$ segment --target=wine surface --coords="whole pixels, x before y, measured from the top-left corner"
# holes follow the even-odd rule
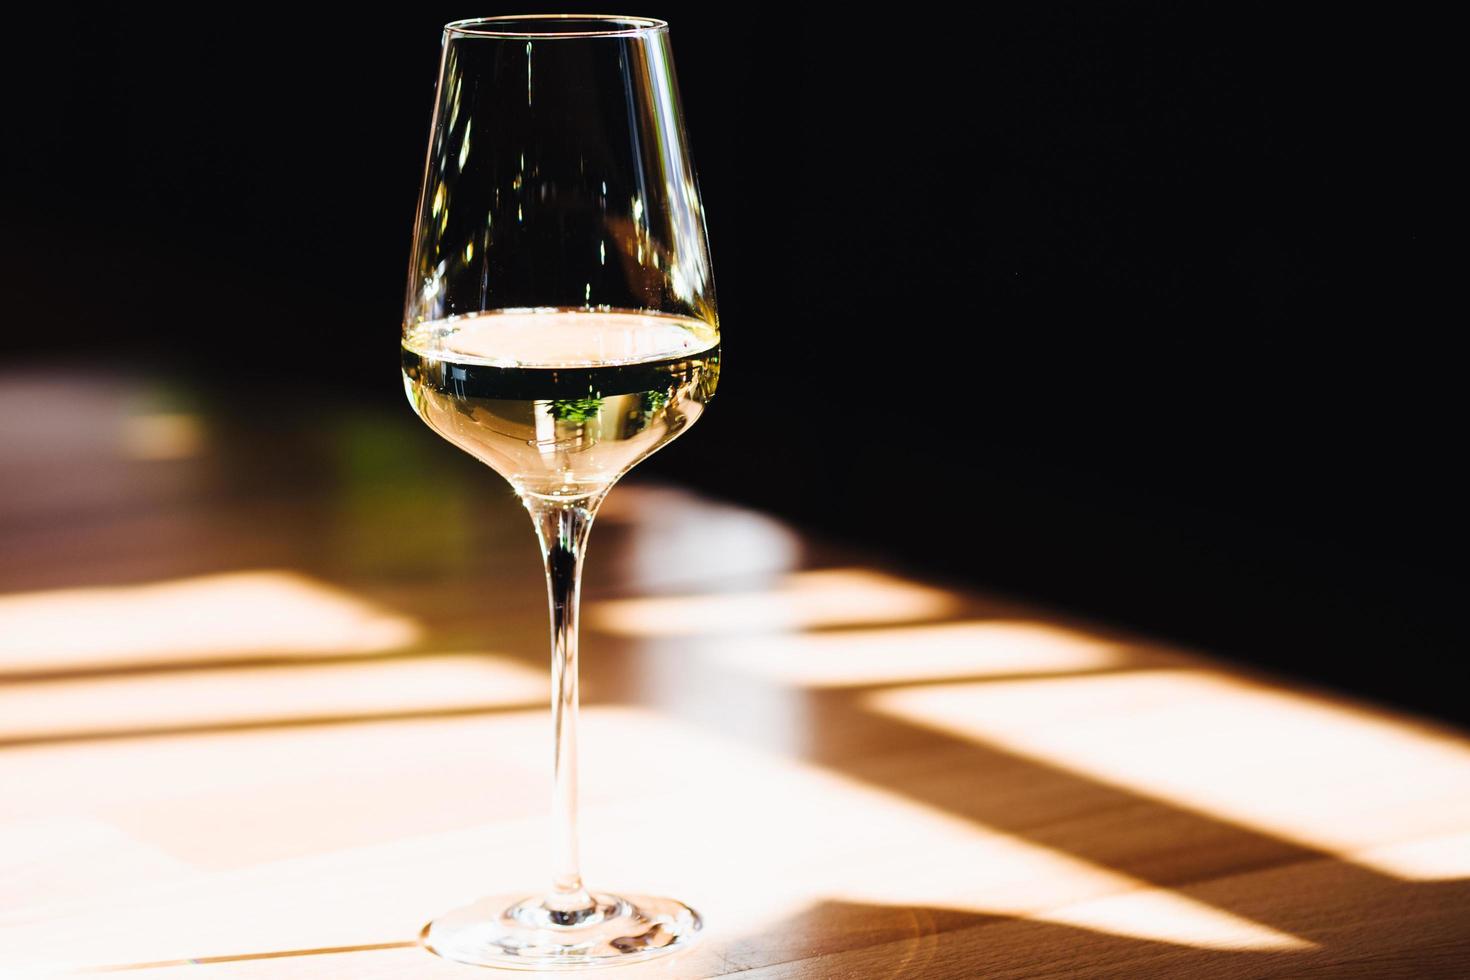
[[[439,434],[494,468],[521,493],[572,499],[603,490],[630,468],[694,424],[713,395],[718,381],[719,347],[717,330],[702,321],[667,315],[622,311],[551,310],[490,312],[419,324],[402,342],[402,368],[407,394],[416,412]]]

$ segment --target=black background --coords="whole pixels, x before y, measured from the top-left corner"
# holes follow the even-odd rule
[[[1465,487],[1455,254],[1440,239],[1446,204],[1436,135],[1456,116],[1426,57],[1399,42],[1404,23],[1260,5],[1111,3],[834,19],[666,4],[629,11],[668,18],[714,246],[726,348],[721,397],[706,422],[642,469],[787,514],[818,533],[877,546],[921,567],[1123,622],[1304,677],[1463,721]],[[427,4],[370,17],[353,8],[199,8],[185,16],[122,6],[36,10],[8,20],[3,73],[6,145],[0,168],[5,363],[163,365],[214,386],[401,407],[395,344],[443,22],[511,10]],[[331,352],[303,362],[292,348]]]

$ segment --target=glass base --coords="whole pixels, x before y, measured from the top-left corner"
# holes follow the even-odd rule
[[[596,907],[569,913],[555,910],[544,898],[489,897],[436,918],[424,928],[419,942],[438,955],[464,964],[530,970],[567,969],[634,962],[687,948],[703,925],[698,913],[675,900],[637,896],[623,897],[599,894],[592,896]]]

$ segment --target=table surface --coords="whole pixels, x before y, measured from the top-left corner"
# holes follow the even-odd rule
[[[585,874],[592,886],[680,897],[702,911],[708,928],[688,952],[617,971],[623,979],[692,977],[1463,976],[1470,974],[1470,742],[1462,733],[1019,601],[978,593],[809,536],[768,516],[657,484],[630,482],[612,493],[593,533],[584,594],[582,839]],[[550,746],[544,586],[528,518],[502,484],[409,419],[320,410],[288,427],[126,377],[0,377],[0,511],[0,977],[100,971],[135,977],[484,977],[414,945],[424,921],[481,894],[536,890],[546,883]]]

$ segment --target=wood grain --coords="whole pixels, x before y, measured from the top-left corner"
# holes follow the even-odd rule
[[[1458,731],[1286,682],[1064,614],[922,578],[754,513],[667,487],[632,483],[615,491],[594,532],[585,601],[583,859],[594,886],[676,895],[702,910],[709,926],[700,944],[670,960],[619,969],[620,978],[1035,977],[1459,977],[1470,975],[1470,741]],[[427,978],[485,975],[435,958],[413,943],[426,918],[482,894],[538,889],[544,879],[550,731],[546,710],[544,591],[528,520],[498,482],[405,421],[366,416],[258,435],[205,418],[186,458],[139,456],[127,441],[60,439],[75,452],[10,456],[2,468],[18,491],[0,491],[0,977],[78,970],[130,977]],[[88,409],[129,403],[125,379],[79,395]],[[47,495],[45,485],[91,487]]]

